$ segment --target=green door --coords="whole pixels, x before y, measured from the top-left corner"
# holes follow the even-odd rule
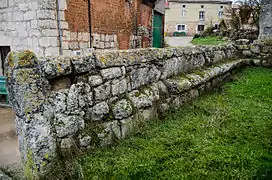
[[[153,47],[161,48],[162,46],[163,28],[162,30],[163,26],[162,28],[163,21],[163,17],[160,13],[154,12],[153,29]]]

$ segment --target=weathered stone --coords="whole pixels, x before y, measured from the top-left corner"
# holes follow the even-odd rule
[[[260,52],[260,47],[257,45],[251,45],[250,48],[251,52],[257,54],[261,53]]]
[[[45,75],[48,79],[52,79],[58,77],[58,76],[62,76],[67,75],[72,73],[72,70],[71,61],[69,57],[44,57],[46,58],[41,58],[39,59],[40,63],[40,66]]]
[[[67,111],[72,113],[69,114],[74,114],[74,115],[83,113],[83,109],[89,104],[92,105],[92,93],[90,90],[90,86],[87,84],[81,82],[77,84],[73,84],[69,90],[67,98]]]
[[[87,147],[91,145],[91,137],[90,136],[87,136],[80,138],[79,142],[80,140],[80,147]]]
[[[124,99],[119,101],[113,106],[113,114],[115,119],[122,119],[127,118],[132,114],[133,110],[131,103],[128,100]]]
[[[244,50],[243,52],[242,50],[243,55],[246,57],[252,57],[252,52],[248,50]]]
[[[72,59],[72,63],[74,67],[75,71],[75,73],[79,73],[90,72],[94,71],[96,66],[95,64],[95,60],[93,54],[90,54],[90,55],[83,57],[73,57]]]
[[[133,117],[131,117],[120,121],[121,127],[121,137],[124,138],[128,136],[128,135],[132,133],[135,128],[136,126],[137,128],[137,123]]]
[[[106,80],[108,80],[120,77],[122,76],[122,72],[121,68],[117,67],[119,68],[110,68],[101,70],[101,74],[103,79]]]
[[[75,134],[75,133],[84,128],[84,122],[83,115],[81,116],[77,115],[73,115],[69,116],[64,114],[55,114],[55,118],[54,123],[56,130],[57,136],[61,138],[71,135]]]
[[[120,127],[118,121],[115,121],[111,122],[107,122],[102,124],[103,130],[104,131],[98,134],[98,138],[102,141],[100,141],[100,146],[104,147],[109,145],[113,143],[116,139],[120,139],[121,138],[121,134]]]
[[[147,85],[149,80],[148,73],[149,72],[148,68],[139,68],[141,69],[136,69],[132,70],[131,75],[131,86],[133,90],[138,88],[144,85]]]
[[[102,102],[98,104],[93,107],[91,111],[91,120],[94,121],[98,121],[102,120],[105,116],[106,115],[109,113],[109,107],[107,103],[106,102]]]
[[[224,52],[222,51],[216,51],[215,53],[214,51],[214,56],[213,63],[215,63],[220,62],[226,58],[226,56]]]
[[[127,83],[126,79],[123,79],[119,80],[113,80],[112,83],[112,95],[114,96],[123,94],[123,93],[127,92]]]
[[[150,98],[148,95],[141,93],[137,90],[135,91],[134,91],[129,94],[129,98],[133,104],[133,106],[137,108],[138,109],[139,109],[152,106],[151,96]]]
[[[102,76],[96,75],[92,75],[94,76],[89,76],[89,82],[92,87],[94,87],[102,84],[103,82],[102,78],[100,77]]]
[[[148,76],[149,76],[149,80],[152,84],[152,82],[157,82],[160,78],[161,74],[161,70],[160,72],[157,67],[154,65],[153,65],[149,71]]]
[[[259,66],[261,66],[261,60],[255,59],[253,61],[254,65]]]
[[[95,101],[102,101],[110,97],[111,95],[111,87],[109,82],[106,83],[94,89],[95,97]]]
[[[7,175],[2,171],[0,169],[0,180],[12,180],[12,178]],[[0,9],[2,7],[0,3]]]
[[[250,40],[246,39],[239,39],[235,41],[235,44],[238,45],[246,45],[250,44]]]
[[[12,77],[14,81],[7,84],[12,83],[12,87],[8,86],[9,90],[9,95],[13,97],[14,98],[10,98],[10,100],[12,104],[14,109],[17,113],[17,115],[22,116],[38,110],[42,105],[46,97],[45,91],[46,92],[48,92],[49,86],[49,82],[45,79],[41,77],[40,78],[40,74],[39,70],[35,69],[28,68],[26,69],[18,69],[14,70]],[[19,94],[16,97],[15,94]],[[15,103],[18,102],[20,103]]]
[[[178,94],[185,91],[189,90],[191,88],[192,84],[187,78],[182,78],[179,80],[169,79],[165,81],[165,84],[168,90],[171,94]]]
[[[272,14],[272,1],[270,0],[262,0],[261,3],[262,6],[260,16],[260,24],[259,22],[260,29],[260,33],[259,37],[262,38],[267,38],[272,37],[272,24],[271,20]]]
[[[154,108],[150,108],[148,109],[144,109],[141,113],[142,117],[144,121],[148,121],[153,120],[157,118],[157,110]]]
[[[65,138],[61,140],[61,144],[60,145],[61,149],[66,150],[70,151],[69,150],[73,147],[76,146],[74,139],[73,139],[69,137],[67,138]]]
[[[272,60],[268,61],[270,60],[263,60],[262,62],[262,66],[269,68],[272,67]]]
[[[178,60],[178,58],[174,58],[166,60],[164,65],[163,67],[162,76],[161,74],[161,79],[165,79],[171,76],[175,75],[175,70],[177,66]]]

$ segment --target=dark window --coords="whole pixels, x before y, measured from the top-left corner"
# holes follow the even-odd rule
[[[6,57],[10,51],[10,47],[8,46],[0,46],[0,76],[3,76],[4,74],[4,62]]]
[[[204,8],[204,5],[201,5],[201,8]]]
[[[199,20],[204,21],[205,19],[205,12],[204,11],[200,11],[199,14]]]
[[[218,18],[223,18],[223,11],[219,11],[218,16],[220,17]]]
[[[186,26],[184,25],[177,25],[177,30],[180,31],[185,31]]]
[[[222,9],[223,9],[223,6],[219,7]]]
[[[197,28],[199,32],[205,31],[204,30],[205,26],[203,25],[198,25],[198,28]]]
[[[183,5],[183,8],[186,8],[186,5]]]

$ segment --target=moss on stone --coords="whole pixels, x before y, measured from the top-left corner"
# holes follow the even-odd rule
[[[200,77],[204,78],[206,73],[205,72],[205,71],[198,69],[199,70],[194,70],[193,73],[200,76]]]
[[[27,179],[34,180],[32,179],[37,179],[38,171],[38,169],[34,162],[33,158],[33,154],[31,150],[29,148],[27,151],[27,159],[25,164],[24,165],[24,175]]]
[[[32,51],[28,50],[24,51],[23,51],[16,53],[16,55],[18,58],[18,66],[23,67],[27,66],[34,65],[35,61],[34,63],[34,58],[35,60],[36,56]]]
[[[11,68],[15,67],[14,66],[14,55],[15,53],[14,52],[10,52],[8,58],[7,57],[8,62],[8,66]]]

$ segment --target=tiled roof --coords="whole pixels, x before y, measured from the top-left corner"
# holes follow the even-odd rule
[[[232,1],[230,0],[168,0],[168,2],[173,2],[188,3],[219,3],[228,4],[232,4]]]

